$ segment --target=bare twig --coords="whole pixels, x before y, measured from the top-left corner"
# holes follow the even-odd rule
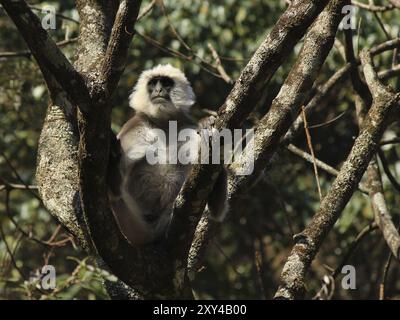
[[[386,296],[385,292],[387,279],[391,263],[392,259],[393,256],[391,252],[390,252],[387,260],[384,267],[384,271],[383,273],[382,280],[379,287],[379,300],[385,300],[385,296]]]
[[[392,38],[391,37],[385,27],[378,13],[379,12],[374,11],[373,14],[378,22],[379,25],[381,29],[385,35],[388,41]]]
[[[1,150],[0,149],[0,153],[5,160],[7,164],[11,170],[14,174],[17,179],[24,185],[26,190],[27,190],[37,199],[41,202],[42,202],[41,198],[32,190],[38,189],[30,186],[24,181],[18,172],[16,168],[15,168],[6,154],[6,153]],[[0,182],[4,183],[5,189],[10,188],[14,188],[11,186],[13,185],[5,182],[6,181],[2,181]],[[0,186],[0,190],[2,190],[2,186]]]
[[[7,189],[11,189],[30,190],[36,190],[39,188],[35,185],[26,185],[10,183],[6,183],[2,185],[0,185],[0,191],[6,190]],[[3,183],[5,182],[3,181],[2,181]]]
[[[254,242],[254,260],[256,269],[257,279],[258,284],[260,288],[260,290],[264,299],[268,299],[265,288],[263,278],[263,265],[262,254],[260,248],[261,241],[259,239],[255,239]]]
[[[380,144],[381,146],[393,144],[397,144],[400,143],[400,138],[393,138],[393,139],[381,141]]]
[[[327,82],[325,82],[322,86],[318,88],[316,93],[307,105],[306,104],[305,111],[307,116],[317,108],[326,98],[338,84],[342,83],[348,75],[351,68],[351,64],[347,64],[341,68],[332,75]],[[285,135],[283,143],[286,144],[294,140],[294,138],[298,136],[303,126],[303,117],[299,115],[288,132]]]
[[[386,175],[394,188],[399,192],[400,192],[400,183],[396,180],[395,176],[391,173],[388,162],[386,159],[384,152],[380,149],[378,149],[378,152],[379,158],[382,164],[383,169]]]
[[[218,78],[222,78],[220,77],[222,76],[210,69],[211,65],[207,64],[206,63],[205,65],[203,61],[197,61],[193,55],[186,55],[178,51],[171,48],[165,46],[161,43],[155,39],[152,38],[147,35],[140,33],[136,31],[137,35],[142,38],[147,42],[155,47],[168,54],[179,59],[186,61],[190,63],[193,63],[200,67],[203,70]]]
[[[363,9],[374,12],[382,12],[389,11],[395,9],[395,7],[391,4],[386,5],[382,6],[378,6],[373,4],[366,4],[358,1],[352,0],[352,4],[355,5],[360,8]]]
[[[32,52],[29,50],[23,50],[25,51],[9,52],[1,52],[0,55],[0,59],[5,58],[15,58],[24,57],[29,59],[32,55]],[[78,38],[72,38],[70,39],[61,41],[56,43],[56,44],[58,47],[62,47],[67,45],[72,44],[77,42]]]
[[[213,57],[216,62],[216,67],[219,73],[224,81],[230,84],[233,84],[234,82],[230,76],[228,75],[223,66],[220,58],[217,52],[210,42],[209,44],[208,42],[208,47],[211,52]]]
[[[137,21],[139,21],[152,11],[152,10],[156,4],[157,4],[158,0],[152,0],[147,6],[142,9],[139,15],[136,20]]]
[[[27,278],[25,274],[23,272],[18,266],[15,260],[15,258],[13,252],[10,247],[6,238],[6,235],[3,228],[2,224],[0,222],[0,236],[3,240],[6,250],[10,258],[11,262],[13,266],[17,271],[20,275],[22,279],[26,280]]]
[[[392,39],[382,43],[372,48],[371,49],[370,51],[373,56],[384,52],[387,51],[395,49],[400,47],[400,38],[398,37],[393,39]]]
[[[64,15],[59,13],[56,13],[56,17],[61,19],[76,23],[77,24],[79,24],[79,21]],[[29,5],[29,8],[35,11],[41,12],[46,11],[46,8],[44,6],[43,8],[34,6],[33,5]]]
[[[333,176],[337,176],[339,172],[339,171],[318,159],[314,158],[308,153],[304,151],[292,144],[287,145],[287,149],[296,155],[304,159],[312,164],[315,159],[315,164],[321,169]]]
[[[397,76],[400,75],[400,64],[398,64],[389,69],[382,71],[379,72],[378,75],[381,80],[384,81]]]
[[[313,125],[308,125],[308,127],[309,129],[313,129],[323,127],[331,124],[335,122],[341,118],[345,115],[347,111],[343,111],[337,116],[336,116],[332,119],[325,121],[325,122]]]
[[[378,227],[374,221],[367,226],[360,231],[356,237],[352,242],[347,250],[346,254],[343,256],[340,262],[337,267],[333,270],[332,271],[330,275],[334,281],[340,273],[344,265],[346,265],[348,260],[352,256],[359,245],[365,237],[378,228]],[[321,299],[322,297],[322,293],[326,291],[328,285],[324,283],[322,287],[318,292],[313,298],[314,299]]]
[[[298,156],[302,158],[312,164],[314,163],[314,159],[313,159],[312,155],[304,151],[292,144],[289,144],[286,148],[293,153]],[[315,157],[315,162],[316,166],[331,175],[335,177],[339,174],[338,170],[330,166],[324,162],[316,158]],[[360,183],[358,187],[359,191],[360,191],[365,194],[368,194],[368,190],[364,184]]]
[[[174,35],[181,44],[190,52],[194,51],[191,48],[184,40],[180,35],[176,29],[173,25],[169,18],[169,16],[167,12],[165,7],[164,0],[160,0],[159,3],[164,15],[171,30]]]
[[[21,228],[17,222],[16,222],[11,213],[10,202],[10,196],[11,190],[7,189],[5,197],[5,210],[8,217],[16,229],[17,230],[25,237],[30,240],[47,247],[52,245],[49,243],[38,239],[31,234],[31,232],[27,232]]]
[[[309,149],[312,157],[314,172],[318,190],[319,197],[321,202],[323,197],[319,180],[318,169],[316,162],[316,160],[312,143],[312,139],[310,133],[308,129],[308,125],[304,105],[302,108],[302,115],[304,123],[304,128],[306,133],[307,143]]]

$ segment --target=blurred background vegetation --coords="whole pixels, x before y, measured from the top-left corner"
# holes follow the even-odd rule
[[[94,262],[80,249],[43,206],[35,188],[36,149],[49,98],[40,72],[33,58],[24,52],[26,48],[22,39],[6,14],[0,8],[0,271],[0,299],[108,299],[102,285],[101,277],[113,278],[94,266]],[[286,1],[254,0],[164,0],[165,7],[158,5],[136,24],[138,33],[132,43],[127,67],[114,97],[113,129],[116,133],[131,114],[127,98],[140,72],[157,64],[168,62],[183,69],[192,83],[198,99],[194,113],[202,109],[215,110],[222,104],[231,87],[214,69],[215,60],[208,44],[217,52],[227,73],[232,79],[236,78],[259,44],[287,6]],[[196,295],[200,298],[213,299],[256,299],[273,298],[279,274],[292,245],[292,235],[301,231],[318,207],[319,199],[312,166],[289,152],[284,152],[262,180],[242,201],[242,206],[235,209],[210,245],[204,265],[194,285]],[[309,120],[310,125],[323,123],[342,114],[336,121],[310,130],[316,156],[337,169],[346,157],[358,132],[350,83],[337,88],[322,104]],[[355,266],[357,271],[357,290],[343,290],[340,285],[341,275],[337,277],[334,299],[377,299],[379,294],[379,285],[386,273],[386,295],[390,298],[400,298],[400,269],[398,261],[393,261],[385,274],[389,252],[378,229],[367,234],[346,262]],[[357,191],[320,251],[308,277],[308,290],[311,297],[320,290],[323,277],[338,266],[353,244],[357,235],[374,220],[369,199]],[[364,10],[357,10],[357,26],[356,49],[372,46],[399,35],[399,10],[379,13],[386,35],[375,14]],[[300,43],[289,61],[277,72],[252,116],[252,122],[265,113],[269,103],[277,93],[300,48]],[[73,39],[62,46],[64,53],[73,61],[78,22],[57,18],[57,30],[51,32],[57,42]],[[55,265],[57,275],[57,289],[51,293],[35,289],[37,274],[45,264]],[[345,63],[338,44],[330,54],[318,78],[318,83],[322,84]],[[79,19],[73,0],[63,1],[28,1],[36,7],[55,6],[58,13],[75,20]],[[397,225],[400,219],[400,197],[384,175],[385,195],[394,220]],[[383,147],[391,172],[400,179],[399,143]],[[390,52],[378,57],[375,64],[382,70],[390,68],[393,56]],[[333,178],[320,171],[321,186],[325,194]],[[385,140],[400,135],[400,129],[393,124],[385,134]],[[294,144],[308,151],[305,136],[301,134]],[[398,79],[392,79],[390,83],[399,91],[400,85]],[[338,39],[343,41],[343,32],[339,31]],[[142,9],[150,2],[143,1]],[[374,1],[378,5],[387,1]],[[18,52],[16,56],[5,53]],[[32,186],[30,191],[24,186]]]

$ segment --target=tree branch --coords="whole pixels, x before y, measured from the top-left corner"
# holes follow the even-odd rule
[[[399,76],[400,74],[400,65],[396,65],[389,69],[382,71],[379,72],[378,75],[379,78],[384,81],[389,79],[393,77]]]
[[[352,0],[351,4],[355,5],[360,8],[363,9],[374,12],[384,12],[389,11],[395,9],[395,7],[393,4],[389,4],[381,6],[379,6],[369,3],[371,4],[367,4],[353,0]]]
[[[382,233],[387,244],[395,258],[399,259],[400,241],[400,237],[398,232],[391,219],[391,217],[386,203],[381,175],[378,164],[377,157],[376,154],[369,164],[367,170],[367,188],[369,191],[369,195],[372,205],[375,221]],[[361,128],[367,112],[370,107],[370,101],[365,99],[358,95],[356,98],[356,108],[359,125]],[[354,77],[359,79],[360,82],[361,80],[359,73],[355,69],[354,73]],[[379,146],[377,149],[379,154],[380,151]],[[379,72],[378,77],[380,78]],[[370,61],[372,64],[372,59]]]
[[[120,4],[111,33],[110,39],[108,45],[105,55],[102,68],[101,79],[103,89],[107,97],[113,92],[117,85],[120,77],[124,70],[127,60],[128,50],[134,34],[134,28],[138,15],[141,4],[141,0],[123,0]]]
[[[370,191],[369,195],[371,200],[374,214],[375,221],[379,227],[383,235],[386,242],[395,258],[399,260],[400,250],[400,236],[392,220],[385,200],[384,193],[381,176],[378,165],[377,160],[375,156],[370,163],[367,170],[368,183],[368,187]]]
[[[369,52],[364,52],[360,55],[366,80],[373,97],[373,104],[366,117],[359,135],[355,142],[351,151],[329,191],[323,200],[319,209],[303,232],[295,237],[295,244],[282,271],[279,288],[274,298],[279,299],[291,299],[300,298],[304,291],[304,280],[306,273],[328,232],[332,229],[340,214],[351,197],[368,165],[393,114],[399,107],[400,95],[392,93],[379,82],[377,75],[372,66],[372,59]]]
[[[307,104],[305,107],[305,111],[308,118],[310,113],[323,103],[323,102],[338,84],[345,80],[348,75],[351,68],[351,64],[346,64],[332,75],[326,82],[317,89],[317,92]],[[300,133],[303,128],[304,122],[303,118],[299,115],[292,125],[288,132],[286,133],[284,138],[281,144],[286,144],[293,141]]]
[[[277,22],[273,29],[260,46],[242,72],[224,103],[219,110],[215,126],[217,130],[224,128],[234,129],[239,127],[254,107],[263,89],[278,68],[304,34],[309,26],[329,1],[298,0],[293,2]],[[219,166],[207,165],[197,165],[193,169],[176,200],[171,224],[169,230],[169,240],[173,248],[178,244],[184,244],[181,254],[187,256],[195,230],[205,206],[208,195],[211,191],[221,169]]]
[[[269,111],[260,121],[257,126],[254,138],[257,145],[254,151],[245,148],[242,158],[235,161],[232,166],[233,170],[242,169],[248,167],[247,159],[253,160],[250,156],[254,152],[254,170],[252,176],[236,176],[233,182],[232,193],[236,196],[244,192],[251,183],[264,169],[279,148],[281,139],[286,133],[296,119],[302,106],[310,91],[314,82],[317,77],[322,66],[333,45],[337,29],[342,17],[341,8],[348,2],[344,0],[336,0],[331,2],[320,15],[309,30],[305,38],[303,46],[296,62],[289,74],[276,98],[275,98]]]

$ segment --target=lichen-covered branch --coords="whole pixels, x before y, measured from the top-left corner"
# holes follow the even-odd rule
[[[308,95],[311,88],[318,75],[319,71],[332,47],[335,39],[337,29],[342,17],[341,9],[348,1],[331,1],[320,15],[309,30],[305,38],[304,43],[298,58],[281,88],[268,113],[261,119],[256,128],[255,137],[255,150],[244,149],[244,157],[236,161],[231,166],[234,171],[238,168],[242,170],[252,163],[248,163],[249,158],[254,164],[254,172],[252,176],[237,176],[232,183],[232,193],[235,197],[245,191],[252,180],[258,176],[262,171],[277,151],[281,140],[298,116],[300,109]],[[249,153],[254,154],[254,160],[248,156]]]
[[[108,45],[104,59],[102,69],[102,89],[106,94],[106,96],[113,92],[116,87],[120,77],[123,72],[125,67],[130,43],[134,34],[134,27],[139,11],[141,3],[141,0],[123,0],[120,4],[111,33],[110,39]]]
[[[365,171],[394,112],[399,111],[400,95],[392,92],[378,81],[378,77],[372,66],[370,53],[364,51],[361,55],[364,74],[373,98],[373,104],[364,121],[360,132],[347,159],[341,169],[338,176],[333,183],[328,193],[322,201],[319,209],[303,232],[295,236],[295,244],[285,264],[281,276],[279,289],[274,297],[278,299],[292,299],[301,298],[304,292],[304,279],[310,265],[327,234],[333,227],[350,198]]]
[[[78,148],[79,136],[76,115],[78,105],[74,104],[63,88],[62,84],[58,84],[49,70],[43,69],[43,73],[50,90],[51,100],[41,133],[39,142],[36,178],[43,201],[48,210],[78,239],[81,246],[88,249],[90,241],[87,234],[80,202],[78,177],[79,173],[78,160]],[[80,19],[80,32],[78,40],[77,55],[74,66],[79,73],[87,79],[94,78],[98,72],[97,68],[103,58],[117,7],[116,5],[106,1],[76,1]]]
[[[387,244],[395,258],[399,259],[400,241],[400,236],[392,220],[385,200],[382,179],[377,160],[377,156],[375,154],[369,164],[367,170],[367,182],[366,186],[369,192],[369,196],[371,201],[375,222],[381,231]],[[355,102],[359,125],[361,127],[366,115],[367,111],[370,107],[369,101],[361,97],[357,94]],[[357,70],[353,70],[353,78],[358,78],[358,82],[362,81]],[[381,78],[378,72],[378,78]]]
[[[297,27],[304,33],[311,22],[307,7],[307,1],[294,1],[275,26],[264,42],[257,51],[244,70],[241,76],[219,112],[220,118],[219,126],[226,126],[232,128],[240,123],[237,117],[246,117],[251,110],[248,106],[255,106],[258,97],[256,89],[260,90],[269,80],[279,65],[276,65],[276,61],[282,62],[284,58],[288,53],[289,45],[291,50],[295,43],[300,39],[301,35],[292,30],[292,23],[296,23]],[[195,271],[199,264],[208,242],[215,232],[218,223],[203,216],[196,230],[192,246],[190,249],[190,256],[189,265],[191,271]],[[313,74],[307,83],[306,74],[303,78],[299,78],[297,84],[305,81],[306,83],[303,89],[312,84],[316,76],[315,71],[319,69],[330,49],[331,38],[336,32],[337,25],[333,33],[325,41],[321,40],[321,52],[318,53],[323,55],[315,59],[318,63],[314,67],[310,65],[311,70],[305,71]],[[249,178],[243,176],[239,177],[231,175],[229,182],[229,199],[231,200],[239,194],[239,184],[247,185]],[[260,75],[255,74],[251,74],[251,70],[263,71]],[[248,87],[247,81],[246,77],[253,82],[252,86]],[[243,100],[246,94],[250,94],[249,101]],[[313,11],[313,19],[318,15],[317,11]],[[192,202],[203,205],[200,201],[195,200]],[[318,51],[320,47],[313,47],[310,51],[314,49]],[[280,55],[284,54],[285,56],[276,57],[282,49]],[[267,77],[265,79],[257,80],[263,76]],[[309,34],[313,32],[309,32],[306,38],[311,38]],[[306,54],[306,49],[303,53],[303,59]],[[260,67],[253,66],[255,62]],[[292,81],[295,77],[293,72],[292,74]],[[257,171],[252,175],[257,177]],[[315,9],[322,10],[322,6]],[[182,222],[182,229],[186,222]],[[334,19],[339,20],[336,14]],[[234,113],[231,117],[229,112]],[[313,1],[312,5],[317,5]],[[333,32],[329,30],[328,34]],[[288,22],[293,18],[292,22]]]
[[[164,296],[174,296],[172,280],[172,268],[162,251],[155,247],[136,250],[129,246],[121,234],[108,207],[105,183],[105,172],[108,160],[108,148],[110,129],[110,107],[107,101],[96,101],[106,94],[91,94],[88,112],[80,116],[80,134],[77,127],[76,111],[81,106],[72,104],[61,85],[53,95],[40,139],[38,156],[37,179],[45,205],[76,237],[84,248],[90,248],[93,254],[96,248],[107,268],[125,282],[116,282],[112,296],[138,299],[147,297]],[[118,5],[117,2],[97,1],[77,1],[77,6],[80,16],[80,31],[75,66],[79,73],[88,80],[90,93],[98,93],[101,81],[100,75]],[[132,288],[131,292],[126,296],[127,283]],[[53,80],[50,72],[49,80]]]
[[[382,233],[386,242],[392,253],[395,258],[399,260],[400,250],[400,236],[391,218],[386,202],[384,195],[381,175],[379,169],[376,157],[376,155],[371,161],[368,167],[367,172],[367,177],[369,192],[370,197],[374,214],[375,221]]]
[[[262,90],[269,81],[275,72],[289,54],[319,13],[323,10],[328,1],[317,1],[297,0],[292,2],[289,7],[283,14],[241,73],[232,90],[219,110],[215,126],[218,130],[224,128],[240,128],[241,124],[253,109],[261,94]],[[197,165],[193,169],[191,174],[185,183],[176,201],[172,220],[169,231],[169,241],[174,248],[177,243],[184,244],[180,254],[186,257],[198,222],[204,209],[208,195],[211,191],[221,169],[219,166],[207,165]]]

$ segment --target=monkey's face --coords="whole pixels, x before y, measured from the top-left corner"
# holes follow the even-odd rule
[[[188,112],[190,108],[195,102],[195,96],[189,82],[180,70],[169,65],[158,65],[152,69],[144,71],[140,76],[138,81],[129,99],[129,103],[131,107],[154,118],[168,117],[174,114],[182,112]]]
[[[167,105],[171,102],[171,98],[170,93],[175,84],[174,80],[169,77],[163,76],[157,76],[150,79],[147,85],[147,89],[151,102],[155,104]]]

